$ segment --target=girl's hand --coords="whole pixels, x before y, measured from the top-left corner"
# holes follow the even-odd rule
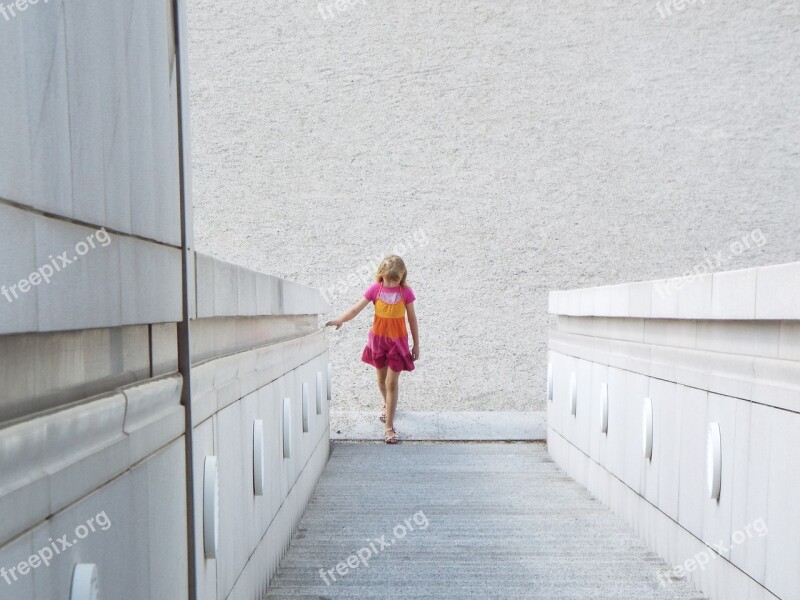
[[[411,350],[412,360],[416,361],[419,358],[420,354],[420,350],[418,345],[414,345]]]
[[[329,321],[325,324],[326,328],[328,326],[335,326],[335,327],[337,331],[342,325],[342,323],[340,319],[335,319],[330,321]]]

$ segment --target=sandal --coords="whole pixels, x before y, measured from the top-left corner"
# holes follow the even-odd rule
[[[380,421],[385,423],[386,421],[387,415],[386,410],[386,406],[384,403],[383,407],[383,411],[380,416],[379,419]]]
[[[393,427],[385,430],[385,443],[390,444],[395,444],[399,442],[399,438],[397,436],[396,431]]]

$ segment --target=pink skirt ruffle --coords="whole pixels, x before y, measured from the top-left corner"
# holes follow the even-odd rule
[[[408,337],[394,338],[389,338],[377,335],[370,330],[368,340],[361,357],[362,361],[377,368],[382,368],[387,365],[394,371],[413,371],[415,367],[408,344]]]

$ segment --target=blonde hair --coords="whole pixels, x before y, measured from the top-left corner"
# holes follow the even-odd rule
[[[406,287],[407,269],[403,260],[398,255],[387,255],[382,260],[376,272],[376,280],[385,283],[386,278],[396,279],[400,280],[400,287]]]

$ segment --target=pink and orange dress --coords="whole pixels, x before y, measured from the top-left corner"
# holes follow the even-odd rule
[[[387,365],[394,371],[411,371],[415,369],[409,346],[406,325],[406,306],[416,299],[411,287],[388,287],[377,281],[364,292],[364,297],[373,302],[375,309],[374,320],[368,335],[368,340],[361,357],[362,361],[377,368],[382,368]]]

